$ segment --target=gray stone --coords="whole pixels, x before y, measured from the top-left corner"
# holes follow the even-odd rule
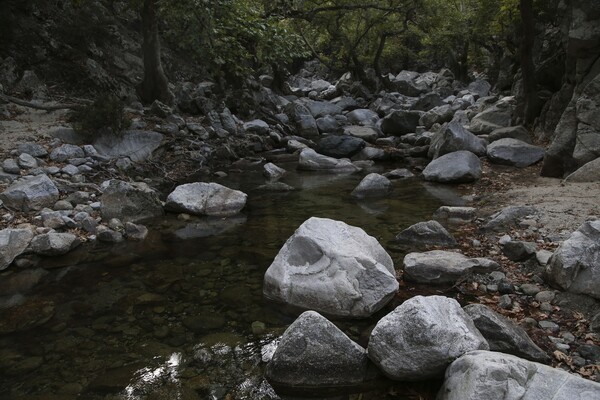
[[[531,206],[509,206],[504,208],[500,211],[490,216],[490,220],[484,225],[484,229],[489,230],[500,230],[514,226],[522,219],[529,216],[538,214],[538,210]]]
[[[547,250],[540,250],[536,252],[536,258],[539,264],[545,267],[548,263],[553,254],[551,251]]]
[[[401,136],[406,134],[415,132],[420,120],[422,112],[414,111],[396,110],[387,115],[381,122],[381,129],[384,134],[389,135]]]
[[[379,131],[373,127],[367,126],[362,126],[354,125],[352,126],[348,126],[343,128],[344,135],[355,137],[365,140],[367,142],[374,143],[379,136]]]
[[[426,112],[436,107],[444,105],[444,103],[440,95],[434,92],[430,92],[422,95],[419,98],[412,106],[411,109],[414,110]]]
[[[380,320],[372,331],[368,346],[368,356],[390,379],[405,381],[417,381],[440,377],[448,365],[457,358],[470,351],[475,350],[490,349],[486,341],[456,300],[441,296],[416,296],[406,301]]]
[[[560,330],[560,326],[554,322],[549,320],[545,320],[543,321],[539,321],[538,324],[541,329],[544,329],[554,333],[558,333]]]
[[[540,292],[540,287],[535,284],[530,284],[526,283],[521,285],[520,286],[520,290],[525,294],[530,296],[534,296],[538,293]]]
[[[38,167],[38,163],[36,159],[32,156],[26,153],[21,153],[18,158],[17,161],[20,167],[26,169],[36,168]]]
[[[7,208],[15,210],[28,212],[34,210],[40,210],[46,207],[52,207],[59,198],[59,193],[58,189],[50,178],[44,174],[33,177],[23,178],[15,182],[0,194],[0,199]]]
[[[496,352],[480,351],[475,351],[461,357],[452,363],[446,371],[444,384],[438,393],[437,400],[506,400],[510,399],[531,400],[551,399],[556,400],[596,400],[600,391],[600,384],[574,375],[560,369],[529,361],[514,356]]]
[[[89,216],[87,216],[80,219],[81,226],[83,230],[89,233],[94,234],[96,233],[96,229],[98,225],[98,222],[93,218]]]
[[[260,135],[264,135],[268,134],[270,130],[270,126],[264,121],[260,119],[256,119],[244,123],[243,127],[246,132],[259,134]]]
[[[388,153],[383,149],[375,147],[368,146],[363,148],[360,152],[352,157],[352,161],[364,161],[385,160],[388,158]],[[372,165],[371,163],[366,165]]]
[[[305,106],[307,107],[311,114],[315,119],[318,118],[323,117],[327,115],[338,115],[342,113],[342,109],[337,105],[333,103],[326,101],[314,101],[310,100],[305,102]]]
[[[359,138],[346,135],[337,136],[331,135],[333,136],[327,136],[321,139],[318,143],[316,149],[317,152],[326,156],[338,158],[349,158],[356,154],[366,146],[366,142]]]
[[[536,301],[540,302],[541,303],[546,302],[551,303],[554,299],[556,295],[553,291],[539,291],[535,296]]]
[[[319,133],[315,118],[313,117],[308,108],[301,104],[296,102],[291,102],[284,107],[284,111],[289,118],[290,122],[296,129],[297,135],[307,138],[317,137]]]
[[[476,95],[480,98],[488,96],[490,93],[491,85],[490,83],[486,81],[481,79],[477,79],[469,84],[467,88],[468,91]]]
[[[383,176],[384,176],[391,180],[396,179],[402,179],[411,178],[415,176],[410,170],[403,168],[401,169],[397,169],[384,173]]]
[[[394,239],[406,247],[415,247],[420,248],[432,246],[454,247],[458,245],[454,238],[439,222],[431,220],[431,221],[417,223],[407,228],[398,234]]]
[[[316,121],[319,132],[324,133],[336,134],[342,131],[340,123],[337,119],[332,116],[327,116],[319,118]]]
[[[271,360],[266,369],[266,376],[270,384],[277,388],[282,386],[296,389],[303,388],[345,388],[361,384],[367,378],[367,367],[368,361],[365,349],[354,342],[332,323],[314,311],[306,311],[297,318],[284,332]]]
[[[0,271],[5,269],[13,262],[15,258],[22,254],[27,248],[33,237],[32,231],[28,229],[20,229],[7,228],[0,230]]]
[[[286,174],[286,170],[272,163],[268,163],[263,166],[263,175],[267,178],[272,181],[276,181],[278,180]]]
[[[124,226],[127,239],[137,241],[141,241],[146,238],[148,234],[148,230],[146,226],[139,224],[135,224],[130,222],[126,222]]]
[[[71,164],[69,164],[67,165],[61,169],[61,173],[62,172],[71,176],[73,176],[79,174],[79,168]]]
[[[98,225],[96,229],[96,236],[99,241],[110,243],[116,243],[123,242],[124,238],[122,233],[109,228],[104,225]]]
[[[487,148],[487,155],[490,160],[495,163],[520,167],[526,167],[535,164],[543,158],[545,151],[542,147],[535,146],[516,139],[508,138],[504,138],[491,143]]]
[[[50,159],[54,161],[61,162],[65,162],[72,158],[81,158],[86,156],[82,148],[78,146],[70,144],[64,144],[52,150],[50,154]]]
[[[454,111],[450,105],[442,105],[433,108],[424,114],[420,119],[419,124],[425,126],[426,130],[430,128],[437,123],[442,124],[451,121],[454,115]]]
[[[527,129],[520,125],[516,126],[496,129],[489,134],[488,139],[489,143],[491,143],[501,139],[510,138],[515,139],[531,144],[532,142],[531,136],[527,130]]]
[[[349,317],[367,317],[382,308],[394,295],[398,289],[398,285],[392,260],[375,238],[368,235],[361,229],[341,222],[328,219],[312,217],[303,223],[286,242],[265,274],[263,290],[266,297],[289,304],[318,311],[330,315]]]
[[[158,100],[153,100],[155,101],[151,104],[150,111],[152,114],[161,118],[165,118],[172,114],[172,109],[167,105],[163,103]]]
[[[586,294],[600,300],[600,220],[585,222],[566,240],[559,246],[546,267],[546,278],[550,283],[570,292]]]
[[[67,253],[76,247],[81,243],[79,239],[76,235],[69,233],[63,233],[51,232],[46,234],[42,234],[34,237],[30,244],[32,251],[37,254],[48,256],[53,256],[62,255]]]
[[[523,328],[520,327],[483,304],[469,304],[462,309],[471,317],[477,328],[488,342],[490,350],[510,354],[533,361],[547,363],[550,361],[550,357],[532,341]]]
[[[321,171],[344,172],[355,172],[360,170],[360,168],[354,165],[347,159],[337,159],[320,154],[309,148],[305,148],[300,153],[298,165],[298,169],[304,170]]]
[[[152,131],[136,130],[124,131],[120,136],[110,135],[102,136],[95,141],[93,145],[99,154],[111,158],[119,158],[128,157],[131,161],[136,162],[144,161],[150,158],[152,154],[162,143],[164,136],[160,133]]]
[[[469,151],[458,151],[446,154],[430,162],[423,171],[424,180],[443,183],[461,183],[472,182],[479,179],[482,173],[480,160],[476,155]]]
[[[566,182],[600,182],[600,158],[598,158],[585,164],[575,171],[567,176],[565,179]]]
[[[144,219],[164,215],[163,208],[157,193],[146,184],[142,182],[136,182],[130,183],[118,180],[111,180],[108,186],[104,191],[100,199],[101,203],[100,211],[103,219],[108,221],[112,218],[118,218],[125,222],[136,222]]]
[[[57,211],[66,210],[72,210],[73,208],[73,206],[69,201],[65,200],[59,200],[54,204],[53,209]]]
[[[6,159],[3,161],[2,168],[4,172],[11,174],[19,174],[21,170],[21,168],[15,159],[9,158],[11,159]]]
[[[356,188],[352,191],[351,196],[360,199],[378,197],[385,197],[391,192],[392,188],[391,183],[388,178],[376,173],[371,173],[364,177]]]
[[[434,212],[433,217],[434,219],[442,222],[446,222],[452,224],[462,224],[471,222],[475,217],[476,209],[472,207],[441,206],[439,209]]]
[[[500,268],[499,264],[487,258],[469,258],[459,253],[439,250],[433,250],[422,253],[409,253],[404,258],[404,272],[403,279],[420,283],[441,284],[454,283],[460,279],[472,273],[489,273]]]
[[[509,127],[511,124],[512,116],[516,103],[513,97],[505,97],[492,106],[473,117],[469,126],[469,130],[476,134],[489,134],[498,128]]]
[[[534,256],[537,250],[536,244],[532,242],[514,241],[509,241],[503,244],[502,250],[509,260],[514,261],[521,261],[525,260]]]
[[[370,126],[374,126],[379,119],[379,115],[373,111],[368,109],[357,109],[345,114],[351,124],[357,125]]]
[[[223,217],[232,216],[239,213],[244,207],[247,199],[247,195],[240,191],[231,189],[222,185],[215,183],[196,182],[177,186],[175,190],[168,195],[165,206],[168,210],[176,212],[183,212],[196,215],[218,216]]]
[[[460,123],[454,121],[445,125],[435,134],[431,140],[431,144],[428,153],[428,157],[435,159],[443,155],[453,152],[467,150],[479,156],[486,155],[486,144],[484,140],[474,135],[465,129]]]

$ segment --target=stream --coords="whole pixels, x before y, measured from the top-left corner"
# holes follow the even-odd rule
[[[66,256],[44,259],[39,269],[40,281],[28,294],[16,294],[2,304],[18,304],[19,318],[32,318],[33,328],[0,336],[0,397],[12,399],[206,399],[280,399],[263,377],[265,362],[276,346],[277,339],[300,312],[265,300],[262,294],[263,275],[282,245],[300,224],[312,216],[331,218],[359,227],[378,239],[399,268],[403,255],[393,247],[393,236],[413,223],[429,219],[440,205],[455,205],[461,202],[457,194],[439,186],[430,186],[414,178],[393,182],[394,191],[386,200],[356,201],[349,194],[367,172],[385,172],[379,168],[352,175],[342,175],[296,172],[294,164],[282,165],[288,172],[282,181],[300,190],[278,193],[256,189],[265,182],[260,170],[231,173],[218,183],[249,193],[248,203],[241,216],[225,219],[192,217],[187,221],[173,214],[146,223],[151,233],[144,242],[128,242],[115,245],[86,244]],[[354,340],[364,346],[374,323],[403,299],[420,293],[402,294],[370,320],[333,321]],[[385,398],[376,390],[370,390],[355,398]],[[406,395],[391,398],[413,398],[407,388]]]

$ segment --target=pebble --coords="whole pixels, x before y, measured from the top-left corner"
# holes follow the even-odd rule
[[[67,165],[61,169],[61,172],[65,173],[71,176],[73,176],[79,174],[79,168],[71,164],[69,164]]]
[[[498,305],[502,308],[504,309],[508,309],[511,308],[512,304],[512,301],[509,295],[507,294],[503,294],[505,295],[500,296]]]
[[[552,313],[554,310],[552,305],[548,302],[544,302],[540,304],[540,310],[547,313]]]
[[[499,238],[499,239],[498,243],[503,246],[504,245],[512,240],[511,236],[506,234]]]
[[[534,328],[538,326],[538,322],[533,318],[529,317],[525,317],[521,322],[521,324],[525,330]]]
[[[503,272],[499,271],[494,271],[489,274],[490,279],[494,282],[499,282],[506,278],[506,276]]]
[[[68,201],[64,200],[59,200],[54,204],[53,209],[58,211],[63,210],[71,210],[73,209],[73,205]]]
[[[540,288],[537,285],[533,284],[522,284],[520,287],[521,291],[525,294],[531,296],[533,296],[540,292]]]
[[[547,264],[553,253],[547,250],[540,250],[536,252],[536,258],[539,264],[543,266],[547,265]]]
[[[45,168],[46,173],[50,175],[55,175],[59,173],[60,172],[60,168],[55,166],[50,166]]]
[[[506,280],[501,280],[498,284],[498,289],[499,293],[504,294],[510,294],[515,292],[515,286],[511,283]]]
[[[546,302],[551,303],[554,299],[556,294],[552,291],[539,291],[535,296],[536,301],[540,302],[541,303]]]
[[[560,328],[557,324],[553,322],[548,320],[543,320],[545,321],[540,321],[538,324],[540,328],[556,333],[557,332],[559,332]]]
[[[498,285],[494,284],[488,284],[486,287],[486,291],[489,293],[494,293],[498,291]]]
[[[18,165],[23,168],[29,169],[38,167],[38,163],[36,159],[32,156],[26,153],[22,153],[18,158]]]
[[[574,335],[572,333],[568,332],[563,332],[560,334],[562,338],[563,338],[565,342],[569,344],[574,342],[576,339]]]
[[[555,345],[557,349],[561,351],[566,352],[569,350],[570,350],[570,346],[568,344],[562,343],[556,343]]]

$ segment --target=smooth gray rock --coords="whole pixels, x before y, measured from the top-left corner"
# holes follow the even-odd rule
[[[392,188],[390,180],[382,175],[375,173],[371,173],[364,177],[356,188],[352,191],[351,196],[360,199],[378,197],[385,197],[391,192]]]
[[[52,150],[50,154],[50,159],[54,161],[60,162],[64,162],[72,158],[82,158],[86,156],[82,148],[76,145],[68,144],[64,144]]]
[[[394,295],[398,287],[392,260],[376,239],[366,234],[362,229],[329,219],[312,217],[303,223],[286,242],[265,274],[263,290],[266,297],[278,301],[336,316],[351,317],[368,317],[383,307]]]
[[[336,134],[341,133],[342,129],[339,121],[335,117],[327,115],[316,120],[317,125],[319,132],[323,133]]]
[[[369,109],[357,109],[345,114],[351,124],[357,125],[370,126],[374,126],[379,119],[379,115],[375,112]]]
[[[421,381],[441,376],[449,364],[457,358],[472,350],[485,350],[490,349],[486,341],[456,300],[441,296],[416,296],[406,301],[380,320],[372,331],[368,347],[369,358],[391,379],[405,381]]]
[[[46,207],[52,207],[59,198],[59,191],[52,180],[46,174],[42,174],[32,177],[27,177],[16,181],[3,192],[0,195],[0,199],[7,208],[15,210],[28,212],[34,210],[40,210]]]
[[[481,166],[481,162],[477,156],[469,151],[456,151],[442,156],[431,161],[423,171],[424,180],[443,183],[461,183],[472,182],[479,179],[482,173]]]
[[[414,111],[396,110],[387,115],[381,122],[381,129],[384,134],[389,135],[401,136],[406,134],[416,132],[422,112]]]
[[[595,400],[599,398],[600,384],[569,373],[558,368],[554,368],[522,359],[515,356],[496,352],[484,351],[474,351],[463,356],[452,363],[446,371],[444,384],[438,393],[437,400],[518,400],[543,400],[547,399],[558,400]]]
[[[536,244],[532,242],[514,241],[509,241],[502,246],[502,250],[504,255],[506,255],[509,260],[514,261],[521,261],[525,260],[534,256],[537,250]]]
[[[488,134],[499,128],[508,127],[511,125],[512,116],[516,103],[514,97],[505,97],[490,107],[473,117],[470,123],[469,128],[470,131],[476,134]]]
[[[144,161],[150,158],[152,154],[162,143],[164,136],[160,133],[152,131],[136,130],[124,131],[123,134],[118,136],[112,135],[106,135],[99,138],[92,144],[99,154],[111,158],[117,158],[128,157],[131,161],[136,162]]]
[[[26,153],[34,157],[44,157],[48,155],[48,152],[45,147],[37,143],[31,142],[26,142],[18,144],[16,149],[18,154]]]
[[[456,247],[457,243],[453,236],[437,221],[431,220],[432,221],[420,222],[413,225],[396,235],[395,240],[399,242],[406,247],[413,247],[421,248],[431,246]]]
[[[42,234],[34,237],[30,244],[32,251],[37,254],[48,256],[53,256],[62,255],[67,253],[76,247],[81,243],[79,239],[76,235],[69,233],[63,233],[51,232],[46,234]]]
[[[126,222],[124,226],[125,230],[125,234],[128,240],[138,241],[142,241],[147,237],[148,233],[148,229],[146,226],[139,224],[135,224],[130,222]]]
[[[517,139],[530,144],[532,143],[532,138],[527,129],[520,125],[516,126],[496,129],[489,134],[488,139],[489,143],[491,143],[501,139],[508,138]]]
[[[300,153],[298,165],[298,169],[304,170],[321,171],[344,172],[355,172],[360,170],[360,168],[351,163],[351,161],[347,159],[338,159],[320,154],[309,148],[305,148]]]
[[[382,175],[386,177],[389,179],[404,179],[411,178],[415,176],[411,171],[405,168],[400,168],[402,169],[396,169],[385,173]]]
[[[278,180],[286,174],[286,170],[272,163],[268,163],[263,166],[263,175],[268,179],[272,181],[276,181]]]
[[[261,135],[265,135],[269,133],[270,127],[266,122],[260,119],[256,119],[244,123],[243,127],[246,132],[255,133]]]
[[[363,126],[354,125],[348,126],[343,128],[344,135],[355,137],[365,140],[366,142],[373,143],[376,141],[379,136],[379,131],[373,127],[367,126]]]
[[[481,98],[481,97],[485,97],[489,95],[491,87],[490,83],[486,81],[481,79],[477,79],[469,84],[467,88],[468,91],[476,95]]]
[[[445,125],[432,137],[430,147],[428,153],[428,157],[435,159],[446,154],[464,150],[469,151],[479,156],[486,155],[486,142],[465,129],[460,123],[454,121]]]
[[[104,191],[100,199],[101,204],[100,210],[103,220],[107,221],[113,218],[117,218],[125,222],[136,222],[144,219],[164,215],[162,204],[157,193],[146,184],[142,182],[136,182],[130,183],[118,180],[111,180],[108,186]]]
[[[123,234],[120,232],[112,229],[104,225],[98,225],[96,229],[96,235],[98,240],[102,242],[113,243],[121,243],[124,239]]]
[[[316,149],[317,152],[326,156],[338,158],[349,158],[353,156],[366,146],[366,142],[360,138],[347,135],[342,135],[338,136],[333,135],[322,138],[318,143]]]
[[[407,254],[404,258],[404,272],[403,279],[420,283],[439,284],[453,283],[465,276],[472,273],[489,273],[500,268],[499,264],[487,258],[469,258],[460,253],[438,250],[433,250],[428,252],[418,253],[415,252]]]
[[[500,211],[490,216],[489,221],[484,225],[484,229],[489,230],[495,230],[497,231],[508,228],[517,224],[522,219],[526,217],[538,214],[538,210],[534,207],[530,206],[509,206],[504,208]]]
[[[247,195],[241,191],[235,190],[213,182],[209,183],[201,182],[196,182],[177,186],[174,191],[168,195],[165,206],[169,211],[189,213],[196,215],[202,215],[226,217],[234,215],[240,212],[246,204],[247,199]]]
[[[586,294],[600,300],[600,220],[586,221],[566,240],[556,250],[546,266],[546,278],[550,283],[570,292]]]
[[[268,364],[266,370],[266,376],[270,384],[275,387],[308,388],[346,388],[350,386],[361,384],[366,378],[368,360],[365,349],[354,342],[332,323],[316,312],[312,311],[306,311],[297,318],[284,332],[271,360]]]
[[[28,229],[20,229],[7,228],[0,230],[0,271],[5,269],[13,262],[15,258],[22,254],[27,248],[33,237],[32,231]]]
[[[504,138],[491,143],[487,148],[487,155],[490,160],[495,163],[520,167],[526,167],[535,164],[543,158],[545,151],[542,147],[535,146],[524,142],[520,140],[511,138]]]
[[[3,171],[10,174],[19,174],[21,170],[21,168],[15,159],[10,158],[4,160],[2,166]]]
[[[472,207],[443,206],[442,206],[434,212],[433,217],[436,220],[453,224],[462,224],[471,222],[475,217],[476,209]]]
[[[483,304],[471,304],[462,308],[472,319],[478,329],[488,342],[490,350],[510,354],[533,361],[547,363],[550,361],[550,357],[532,341],[523,328],[522,328]]]
[[[36,168],[38,167],[38,163],[36,159],[32,156],[31,155],[26,153],[21,153],[18,158],[17,161],[20,167],[26,169]]]
[[[566,182],[600,182],[600,158],[598,158],[585,164],[575,171],[567,176],[565,179]]]

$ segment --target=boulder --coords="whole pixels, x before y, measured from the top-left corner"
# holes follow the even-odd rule
[[[309,148],[305,148],[300,153],[298,165],[298,169],[305,170],[319,171],[340,172],[355,172],[360,170],[360,168],[351,163],[351,161],[347,159],[337,159],[320,154]]]
[[[482,173],[480,160],[476,155],[469,151],[456,151],[442,156],[431,161],[423,171],[424,180],[443,183],[459,183],[472,182],[480,178]]]
[[[489,107],[480,113],[474,116],[470,123],[469,130],[476,134],[488,134],[499,128],[507,127],[511,126],[512,117],[516,103],[514,97],[505,97],[490,107]]]
[[[286,174],[286,170],[272,163],[268,163],[263,166],[263,175],[268,179],[272,181],[276,181],[278,180]]]
[[[32,177],[27,177],[16,181],[0,194],[0,199],[7,208],[19,211],[28,212],[34,210],[40,210],[46,207],[52,207],[59,199],[59,191],[52,180],[46,174],[43,174]]]
[[[532,145],[517,139],[509,138],[503,138],[505,139],[500,139],[488,145],[487,150],[487,155],[490,160],[495,163],[520,167],[526,167],[535,164],[543,158],[545,152],[544,148]]]
[[[30,244],[32,251],[37,254],[48,256],[53,256],[62,255],[67,253],[76,247],[81,243],[79,239],[76,235],[69,233],[63,233],[51,232],[46,234],[42,234],[34,237]]]
[[[379,119],[379,115],[375,112],[369,109],[356,109],[346,114],[349,122],[354,125],[369,126],[374,126]]]
[[[414,246],[420,248],[430,246],[454,247],[458,245],[454,238],[439,222],[431,220],[432,221],[420,222],[415,224],[407,228],[398,234],[394,239],[399,242],[405,247],[412,247]]]
[[[224,217],[235,215],[240,212],[246,203],[247,195],[240,191],[231,189],[222,185],[215,183],[196,182],[177,186],[167,197],[165,206],[168,210],[176,212],[182,212],[197,215],[204,215]]]
[[[57,162],[64,162],[70,159],[75,158],[82,158],[86,156],[82,148],[78,146],[70,144],[64,144],[58,147],[57,147],[51,151],[50,155],[50,159]]]
[[[600,300],[600,220],[586,221],[566,240],[556,250],[546,266],[546,278],[550,283],[570,292],[585,294]]]
[[[136,222],[148,218],[160,216],[164,214],[162,204],[157,193],[146,184],[142,182],[136,182],[130,183],[118,180],[111,180],[100,199],[101,204],[100,209],[102,219],[107,221],[113,218],[117,218],[124,222]]]
[[[297,134],[302,137],[309,138],[320,136],[316,122],[316,121],[307,107],[297,102],[291,102],[284,107],[285,114],[287,115],[292,125],[296,128]]]
[[[268,124],[264,121],[260,119],[255,119],[244,123],[243,127],[246,132],[259,134],[260,135],[267,135],[269,132],[270,128]]]
[[[162,143],[164,136],[160,133],[152,131],[136,130],[124,131],[121,135],[104,135],[97,139],[93,144],[94,147],[100,155],[111,158],[117,158],[128,157],[131,161],[136,162],[144,161],[150,158],[152,154]]]
[[[319,132],[324,133],[335,134],[340,133],[342,129],[339,120],[332,116],[328,115],[317,119],[316,122]]]
[[[516,126],[496,129],[489,134],[488,138],[488,142],[491,143],[501,139],[509,138],[521,140],[522,141],[531,144],[532,142],[531,136],[527,130],[527,129],[520,125]]]
[[[362,229],[329,219],[312,217],[303,223],[286,242],[265,274],[263,290],[266,297],[278,301],[336,316],[347,317],[368,317],[383,307],[394,295],[398,289],[398,285],[392,260],[376,239],[366,234]]]
[[[13,261],[17,257],[23,253],[27,248],[33,237],[33,233],[28,229],[20,229],[7,228],[0,230],[0,271],[6,269]]]
[[[283,387],[298,389],[305,388],[333,389],[345,388],[363,383],[367,375],[368,360],[366,350],[354,342],[332,323],[315,311],[306,311],[297,318],[284,332],[271,360],[266,367],[266,377],[270,384],[276,388]]]
[[[415,132],[420,120],[422,112],[414,111],[396,110],[387,115],[382,121],[381,125],[381,129],[384,134],[389,135],[401,136],[406,134]]]
[[[353,125],[351,126],[344,127],[343,131],[344,135],[355,137],[365,140],[367,142],[374,143],[379,135],[379,131],[373,127],[367,126],[363,126]]]
[[[426,112],[436,107],[442,106],[444,103],[440,95],[434,92],[430,92],[420,96],[418,100],[412,105],[411,109],[414,110]]]
[[[477,79],[469,84],[467,88],[468,91],[473,94],[478,96],[479,98],[486,97],[490,94],[491,85],[490,83],[486,81],[481,79]]]
[[[486,154],[486,142],[465,129],[459,122],[453,121],[443,126],[432,138],[428,154],[429,157],[435,159],[445,154],[463,150],[470,151],[478,156],[482,156]]]
[[[433,108],[425,113],[420,119],[419,124],[424,126],[428,129],[432,127],[436,123],[442,124],[451,121],[454,115],[454,111],[450,105],[442,105]]]
[[[489,230],[501,230],[515,225],[522,219],[528,216],[536,215],[538,211],[535,207],[529,206],[509,206],[504,208],[500,211],[492,215],[489,220],[484,226],[484,229]]]
[[[499,264],[487,258],[469,258],[460,253],[438,250],[434,250],[422,253],[409,253],[404,258],[404,272],[403,279],[420,283],[437,284],[444,284],[453,283],[467,275],[473,273],[489,273],[500,268]]]
[[[600,182],[600,158],[598,158],[585,164],[565,178],[566,182]]]
[[[533,361],[548,363],[551,358],[532,341],[523,328],[515,324],[511,321],[482,304],[471,304],[462,308],[471,318],[477,328],[488,342],[490,350],[510,354]]]
[[[323,117],[327,115],[338,115],[342,113],[342,109],[337,105],[333,103],[326,101],[314,101],[310,100],[305,102],[306,107],[307,107],[311,114],[315,119],[318,118]]]
[[[337,158],[350,158],[359,152],[366,146],[366,142],[360,138],[347,135],[336,136],[332,135],[333,136],[326,136],[319,141],[316,148],[317,152],[324,155]]]
[[[406,301],[380,320],[372,331],[368,346],[368,356],[390,379],[405,381],[420,381],[442,376],[447,366],[457,358],[472,350],[485,350],[490,349],[486,341],[456,300],[441,296],[416,296]]]
[[[562,370],[522,359],[512,355],[487,351],[474,351],[459,358],[450,365],[446,371],[444,384],[438,393],[437,400],[502,400],[513,399],[528,400],[547,399],[560,400],[587,399],[591,400],[597,398],[600,391],[600,384],[580,377]]]
[[[371,173],[364,177],[357,187],[352,191],[351,196],[360,199],[378,197],[383,197],[387,195],[391,192],[392,188],[391,183],[389,179],[379,174],[375,173]]]

